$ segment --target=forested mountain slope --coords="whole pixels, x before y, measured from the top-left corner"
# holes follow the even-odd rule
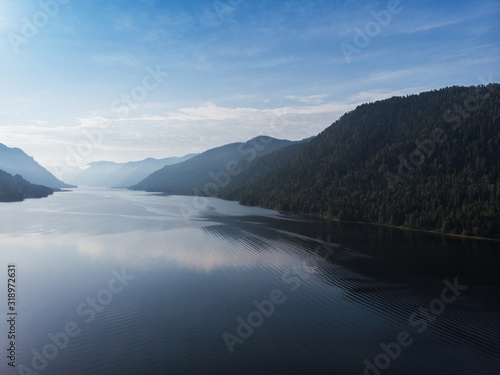
[[[276,150],[294,143],[287,140],[281,140],[265,136],[260,136],[248,141],[229,144],[208,150],[181,163],[166,166],[152,174],[130,189],[162,192],[173,194],[194,194],[198,189],[206,192],[218,190],[220,185],[224,185],[236,175],[248,167],[256,157],[270,153]],[[210,187],[217,182],[222,173],[226,177],[217,185],[215,189]]]
[[[258,159],[225,190],[218,195],[223,198],[240,200],[242,204],[257,205],[287,211],[322,215],[343,220],[385,224],[457,234],[500,238],[500,84],[492,84],[487,86],[469,87],[452,87],[405,97],[398,97],[363,105],[346,114],[298,151],[284,157],[283,150]]]

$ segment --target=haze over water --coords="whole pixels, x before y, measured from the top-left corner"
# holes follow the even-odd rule
[[[0,264],[17,264],[18,273],[17,370],[9,368],[3,360],[1,374],[17,374],[21,365],[33,370],[33,359],[66,330],[75,335],[62,342],[56,353],[45,350],[50,358],[37,362],[41,374],[291,374],[364,374],[367,361],[373,364],[384,348],[380,345],[395,342],[403,331],[408,343],[380,374],[496,374],[500,364],[499,267],[498,242],[453,238],[367,225],[338,223],[310,217],[282,215],[274,211],[241,206],[237,203],[211,199],[205,209],[193,208],[193,198],[104,189],[79,189],[69,193],[58,193],[50,198],[0,205]],[[428,309],[433,300],[441,299],[446,280],[466,287],[438,313],[423,315],[420,309]],[[253,314],[254,326],[242,338],[237,327],[266,300],[280,301],[264,314]],[[238,340],[229,345],[223,337],[227,333]],[[0,299],[6,301],[6,291],[2,288]]]

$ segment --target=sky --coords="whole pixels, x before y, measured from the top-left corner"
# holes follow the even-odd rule
[[[263,133],[281,139],[297,140],[316,135],[359,104],[456,85],[467,86],[498,82],[500,66],[500,1],[441,1],[393,0],[389,1],[333,0],[311,1],[249,0],[0,0],[0,143],[20,148],[57,175],[66,168],[83,167],[89,162],[103,160],[123,162],[153,157],[160,158],[200,152],[228,143],[245,141]]]

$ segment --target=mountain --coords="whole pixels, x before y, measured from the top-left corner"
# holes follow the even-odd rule
[[[168,165],[173,165],[188,160],[197,154],[189,154],[183,157],[173,157],[157,160],[159,159],[148,158],[142,161],[125,163],[123,166],[109,177],[117,182],[110,186],[119,187],[127,187],[139,182],[152,173]]]
[[[25,180],[19,175],[14,176],[0,169],[0,202],[8,202],[21,201],[28,198],[41,198],[53,194],[54,190],[44,186],[32,184]]]
[[[63,188],[70,188],[76,186],[69,185],[59,180],[47,170],[39,164],[31,157],[18,148],[10,148],[0,143],[0,169],[13,175],[19,174],[26,180],[34,184],[43,185],[54,189]]]
[[[255,183],[260,183],[261,180],[273,175],[279,171],[281,167],[297,154],[307,143],[311,141],[314,137],[311,137],[276,150],[271,153],[258,157],[240,174],[231,179],[227,186],[214,196],[221,198],[232,200],[240,200],[241,190],[248,186],[251,186]],[[252,195],[249,191],[247,199],[251,200],[250,197]]]
[[[500,84],[492,84],[487,86],[469,87],[452,87],[405,97],[396,97],[360,106],[343,116],[308,143],[291,153],[292,149],[284,149],[257,159],[247,170],[234,178],[225,190],[212,194],[227,199],[239,200],[242,204],[257,205],[284,211],[321,215],[342,220],[366,222],[463,235],[500,238]]]
[[[163,192],[171,194],[195,194],[198,190],[215,192],[227,185],[232,179],[248,167],[255,158],[272,152],[283,147],[293,144],[294,142],[286,140],[281,140],[265,136],[259,136],[245,143],[239,142],[226,145],[211,149],[184,162],[162,168],[149,176],[130,189]]]
[[[111,186],[106,182],[109,180],[109,176],[117,171],[123,164],[113,162],[103,161],[93,162],[88,164],[86,169],[83,170],[68,180],[69,181],[79,186]]]
[[[118,163],[103,161],[90,163],[87,168],[71,179],[70,181],[78,185],[87,186],[120,187],[126,187],[138,183],[152,173],[162,168],[167,165],[171,165],[185,161],[197,154],[189,154],[182,157],[172,157],[161,159],[148,158],[144,160],[125,163]]]

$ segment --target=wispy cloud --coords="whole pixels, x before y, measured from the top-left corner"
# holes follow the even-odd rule
[[[325,94],[320,94],[322,95],[312,95],[308,96],[294,95],[287,95],[286,98],[293,100],[300,101],[298,102],[309,104],[320,104],[324,102],[326,97],[329,95]]]
[[[44,121],[36,121],[37,125],[20,127],[10,126],[2,126],[2,139],[12,144],[38,144],[49,145],[61,155],[65,157],[68,147],[85,147],[90,144],[92,151],[82,159],[82,164],[102,159],[106,157],[116,160],[112,155],[128,154],[133,151],[140,152],[146,157],[181,156],[188,152],[199,152],[228,143],[244,141],[263,134],[275,137],[298,140],[315,135],[330,125],[342,115],[363,103],[416,92],[418,87],[399,90],[370,90],[351,95],[340,101],[326,101],[328,95],[320,94],[307,96],[287,95],[288,99],[296,101],[302,104],[267,109],[248,107],[234,107],[220,106],[212,102],[207,102],[197,106],[180,108],[173,110],[158,103],[140,103],[134,113],[144,113],[126,118],[114,118],[106,115],[78,118],[78,126],[66,126],[52,127]],[[89,139],[96,138],[101,141],[92,143]],[[157,113],[145,114],[152,111]]]
[[[454,18],[456,19],[441,20],[433,22],[416,25],[409,25],[402,27],[399,31],[399,33],[404,34],[410,34],[429,31],[430,30],[443,28],[449,26],[458,24],[463,22],[465,20],[462,18]]]
[[[113,20],[113,24],[114,28],[118,31],[122,31],[126,30],[128,31],[136,29],[137,26],[135,21],[133,17],[129,15],[122,14],[122,15],[115,16]]]
[[[289,63],[295,59],[291,57],[280,57],[282,58],[278,58],[266,60],[256,63],[250,64],[252,67],[257,68],[269,68],[284,65]]]
[[[394,82],[395,80],[402,79],[412,76],[419,75],[423,75],[427,76],[431,75],[440,74],[444,71],[442,66],[430,66],[423,66],[418,68],[408,69],[395,70],[381,71],[373,73],[366,79],[366,82],[379,82],[390,81]]]
[[[132,56],[124,54],[111,54],[107,55],[101,55],[93,56],[92,59],[93,61],[104,64],[109,66],[118,65],[125,65],[133,67],[139,65],[139,60]]]
[[[386,99],[395,96],[402,96],[421,92],[425,89],[422,87],[415,87],[413,88],[408,88],[400,90],[394,90],[390,91],[384,90],[375,90],[363,91],[356,94],[352,95],[347,98],[348,101],[356,103],[360,103],[373,102]]]
[[[0,1],[0,31],[4,30],[4,38],[0,39],[0,70],[5,72],[0,90],[0,142],[38,152],[32,154],[37,160],[66,159],[67,148],[86,141],[85,133],[97,130],[104,123],[103,141],[85,158],[91,160],[171,156],[200,151],[234,141],[242,141],[270,131],[272,122],[281,119],[286,125],[280,137],[298,139],[317,134],[347,111],[362,103],[456,84],[463,85],[476,84],[478,74],[498,76],[498,18],[500,7],[498,0],[446,2],[401,2],[404,9],[352,56],[352,63],[348,65],[338,45],[343,41],[359,48],[355,27],[366,33],[367,22],[374,21],[372,10],[378,12],[385,10],[388,2],[358,0],[334,1],[221,1],[225,4],[241,4],[220,16],[212,1],[206,2],[144,0],[132,2],[72,2],[24,45],[20,54],[14,55],[7,35],[9,31],[22,33],[22,17],[30,19],[41,9],[39,2]],[[129,118],[121,120],[113,110],[114,100],[140,96],[146,66],[157,66],[169,72],[169,77],[148,93],[142,102],[133,101]]]

